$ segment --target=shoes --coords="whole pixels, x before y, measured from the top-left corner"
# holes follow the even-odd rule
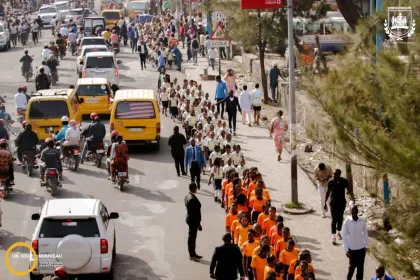
[[[325,213],[322,213],[321,216],[323,218],[327,217],[326,216]]]
[[[199,255],[194,256],[199,259],[202,259],[203,257]]]
[[[181,176],[180,173],[177,173],[177,176],[180,177]]]
[[[214,197],[214,200],[217,204],[218,198],[217,197]]]
[[[234,132],[233,135],[236,136],[236,132]]]
[[[278,155],[278,161],[281,161],[281,155]]]
[[[181,174],[184,176],[188,175],[187,174],[187,172],[182,172]]]
[[[217,201],[220,205],[222,202],[219,198]]]
[[[342,237],[340,233],[338,231],[337,235],[336,235],[339,240],[342,240]]]
[[[15,185],[15,182],[12,180],[10,180],[9,183],[9,185]]]
[[[332,244],[335,245],[336,245],[336,239],[334,236],[332,239]]]
[[[113,178],[110,176],[108,176],[108,180],[111,180]]]
[[[197,262],[198,262],[201,260],[195,256],[194,257],[190,257],[190,260]]]
[[[60,175],[58,176],[59,180],[59,181],[63,181],[64,180],[62,175]]]

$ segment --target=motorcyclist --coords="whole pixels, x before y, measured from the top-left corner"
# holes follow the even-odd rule
[[[0,119],[0,139],[6,139],[8,142],[9,138],[9,135],[7,129],[5,128],[6,124],[6,123],[4,119]]]
[[[119,136],[119,134],[118,132],[114,130],[111,134],[111,145],[108,147],[106,155],[107,155],[106,166],[106,168],[108,172],[108,180],[110,180],[112,179],[111,176],[110,166],[111,162],[111,149],[113,144],[116,143],[117,139],[117,136]]]
[[[45,74],[45,70],[46,69],[43,68],[39,69],[39,74],[36,76],[35,81],[36,90],[42,90],[49,89],[50,87],[50,80],[47,74]]]
[[[66,130],[64,146],[77,146],[79,145],[80,137],[80,131],[77,127],[77,124],[75,120],[70,120],[69,125],[70,123],[70,127]]]
[[[54,56],[58,58],[58,49],[54,42],[52,40],[50,43],[49,49],[50,47],[51,52]]]
[[[119,42],[119,38],[118,34],[116,30],[114,30],[113,29],[112,34],[109,39],[111,44],[111,45],[118,44]]]
[[[57,141],[64,142],[65,140],[66,132],[68,128],[70,128],[69,124],[69,120],[67,116],[63,116],[61,119],[62,124],[63,126],[59,132],[54,136],[54,140]]]
[[[17,151],[18,163],[22,163],[23,159],[22,154],[27,151],[32,151],[36,150],[36,145],[40,144],[39,143],[39,140],[37,134],[33,131],[32,130],[32,125],[26,122],[26,125],[25,122],[21,124],[24,126],[24,131],[20,132],[17,136],[15,140],[15,146],[17,147]]]
[[[104,39],[107,45],[109,45],[109,38],[110,38],[112,34],[109,28],[106,28],[106,31],[102,32],[102,34],[101,34],[103,39]]]
[[[76,23],[72,22],[74,23],[72,23],[70,28],[73,33],[77,35],[78,31],[78,29]]]
[[[103,140],[106,135],[106,130],[105,126],[101,123],[99,118],[96,113],[92,113],[91,115],[91,119],[93,114],[93,123],[92,123],[87,127],[86,127],[82,133],[86,140],[82,153],[82,157],[81,162],[83,165],[83,162],[90,147],[91,144],[102,143],[103,143]]]
[[[31,96],[27,94],[27,87],[26,85],[22,85],[20,88],[22,92],[25,96],[27,100],[28,103],[29,101],[31,97]]]
[[[63,38],[67,38],[68,34],[68,30],[67,26],[64,25],[66,24],[62,24],[60,29],[59,32],[59,36],[60,34]]]
[[[120,26],[118,26],[118,23],[114,23],[116,24],[112,27],[111,31],[114,33],[114,30],[118,36],[119,35],[121,30]]]
[[[63,54],[64,56],[66,49],[66,42],[62,35],[60,34],[58,34],[57,37],[56,42],[55,42],[58,48]]]
[[[45,141],[47,145],[47,148],[42,151],[40,157],[40,174],[41,184],[44,183],[44,174],[46,169],[49,168],[53,168],[58,170],[58,176],[60,181],[63,181],[63,177],[62,174],[63,170],[62,168],[60,156],[60,152],[55,148],[55,144],[54,139],[50,138],[49,138],[45,140]]]
[[[0,142],[0,175],[6,176],[8,177],[9,185],[14,185],[14,177],[13,162],[13,158],[11,154],[8,150],[8,146],[7,141],[6,139],[1,139]]]
[[[112,178],[110,179],[115,182],[115,173],[114,171],[117,166],[122,167],[126,170],[126,171],[128,175],[128,162],[129,158],[128,153],[128,149],[126,144],[123,140],[123,136],[119,135],[118,134],[116,143],[112,143],[111,151],[110,155],[111,161],[110,169]]]
[[[9,125],[13,124],[13,121],[9,113],[6,112],[6,109],[4,104],[0,104],[0,119],[2,119],[6,121],[6,127],[11,126]]]
[[[24,93],[22,87],[19,87],[17,92],[14,97],[14,102],[16,110],[17,111],[22,110],[24,113],[26,110],[28,101],[27,97]]]
[[[58,81],[59,79],[57,71],[57,67],[59,66],[59,61],[58,61],[53,53],[51,53],[47,61],[46,60],[46,64],[49,68],[51,72],[51,75],[55,74],[56,76],[56,80]]]
[[[42,61],[46,61],[49,57],[50,53],[51,55],[51,50],[47,44],[43,46],[45,47],[44,48],[41,52]]]
[[[22,73],[22,77],[23,75],[24,77],[25,69],[28,69],[31,73],[32,71],[32,65],[33,59],[32,57],[28,55],[28,50],[26,50],[24,51],[24,55],[20,60],[20,61],[22,64],[21,69]]]

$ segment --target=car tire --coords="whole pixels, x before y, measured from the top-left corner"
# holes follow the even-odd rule
[[[44,278],[43,275],[36,275],[31,272],[30,271],[29,277],[30,275],[30,280],[42,280]]]
[[[117,255],[116,252],[116,242],[115,231],[114,234],[114,244],[112,254],[113,262],[114,264],[114,259],[115,261]]]
[[[100,279],[107,280],[114,280],[114,274],[113,263],[112,266],[109,272],[105,274],[101,275]]]
[[[155,144],[153,144],[153,148],[155,151],[159,151],[160,149],[160,142],[159,141]]]

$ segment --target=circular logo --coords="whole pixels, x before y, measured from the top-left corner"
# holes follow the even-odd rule
[[[5,253],[5,265],[6,267],[13,275],[18,276],[24,276],[30,273],[37,266],[38,262],[38,257],[35,250],[33,249],[31,245],[24,242],[19,242],[12,244]],[[22,247],[27,249],[32,253],[34,260],[32,265],[28,270],[22,271],[17,271],[12,268],[9,261],[9,256],[13,249],[18,248],[18,247]]]

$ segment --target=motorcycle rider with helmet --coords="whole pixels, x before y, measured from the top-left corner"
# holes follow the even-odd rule
[[[55,43],[58,48],[61,53],[62,51],[63,56],[65,56],[66,50],[66,41],[60,33],[59,35],[58,33],[57,38]]]
[[[97,114],[96,113],[92,113],[90,118],[94,121],[87,127],[83,130],[82,134],[85,138],[86,140],[82,153],[82,157],[81,161],[82,165],[87,153],[89,149],[90,151],[91,144],[103,143],[103,140],[106,135],[106,130],[105,126],[101,123],[99,118]]]
[[[24,152],[29,151],[35,151],[36,149],[36,145],[40,144],[39,143],[39,140],[37,134],[33,131],[32,130],[32,125],[27,122],[22,123],[22,124],[24,128],[24,131],[20,132],[17,136],[15,140],[15,145],[17,148],[18,164],[21,164],[23,160],[22,156]]]
[[[44,174],[46,169],[49,168],[53,168],[58,170],[58,176],[60,181],[63,181],[62,173],[63,171],[61,163],[60,154],[60,153],[55,147],[55,143],[53,138],[49,138],[45,140],[45,142],[47,146],[48,147],[41,151],[40,159],[41,163],[40,164],[40,174],[41,184],[45,183],[44,182]]]
[[[127,183],[129,182],[128,173],[128,162],[129,158],[128,153],[128,149],[126,144],[123,140],[123,136],[122,135],[118,135],[115,143],[112,144],[110,156],[111,160],[110,169],[111,175],[111,179],[114,183],[115,181],[115,174],[114,169],[115,171],[116,166],[120,166],[124,168],[127,173]]]
[[[61,119],[62,124],[63,126],[58,133],[54,136],[54,140],[64,142],[65,140],[66,132],[68,128],[70,128],[69,124],[69,120],[67,116],[63,116]]]
[[[59,67],[59,62],[54,53],[51,53],[49,57],[46,61],[46,64],[49,68],[51,72],[51,75],[55,75],[57,82],[59,79],[57,69],[58,65]]]
[[[113,144],[117,142],[117,138],[119,135],[119,133],[118,132],[114,130],[111,134],[111,145],[109,145],[106,154],[107,158],[106,163],[106,168],[108,172],[108,180],[111,180],[111,173],[110,168],[111,160],[110,155],[111,157],[111,149]]]
[[[0,175],[7,176],[9,185],[14,185],[14,177],[13,162],[13,158],[11,154],[8,150],[8,146],[7,141],[6,139],[0,139]]]

